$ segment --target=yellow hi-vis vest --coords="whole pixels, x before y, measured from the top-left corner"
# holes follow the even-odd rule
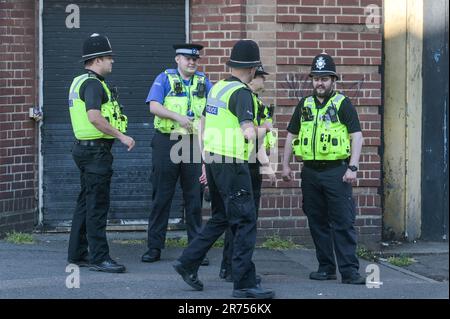
[[[173,112],[186,116],[190,116],[194,118],[193,125],[193,133],[198,134],[198,128],[201,116],[206,104],[206,87],[204,74],[197,72],[193,75],[191,86],[187,89],[184,84],[176,69],[169,69],[165,71],[170,84],[170,91],[164,99],[164,107]],[[154,127],[163,133],[173,133],[188,134],[187,130],[180,126],[178,122],[172,120],[167,118],[161,118],[155,115],[154,122]],[[199,96],[199,90],[202,86],[203,94]],[[189,115],[188,111],[193,111]]]
[[[204,137],[204,147],[205,151],[211,152],[233,158],[244,160],[248,160],[249,154],[253,148],[253,142],[247,142],[242,132],[238,118],[229,110],[229,100],[232,94],[239,89],[244,88],[248,89],[246,85],[238,81],[229,81],[221,80],[212,87],[208,95],[206,110]]]
[[[263,125],[266,121],[272,123],[273,119],[272,118],[273,114],[269,114],[269,108],[262,103],[261,99],[255,94],[253,94],[254,110],[254,122],[256,126]],[[264,147],[267,149],[273,148],[276,144],[278,137],[277,131],[272,130],[266,134],[264,138]],[[258,122],[258,116],[261,119]]]
[[[128,120],[126,116],[122,113],[120,105],[109,89],[105,82],[100,80],[93,74],[88,73],[76,77],[72,82],[69,92],[69,107],[71,122],[75,137],[80,140],[89,140],[101,138],[112,139],[115,137],[103,133],[99,130],[89,121],[85,102],[80,97],[80,86],[88,79],[96,79],[101,83],[106,93],[107,93],[108,101],[101,105],[101,115],[106,118],[110,125],[114,127],[124,134],[126,132]]]
[[[301,111],[300,130],[298,138],[292,141],[295,156],[301,156],[303,160],[333,160],[346,159],[351,155],[350,146],[350,137],[346,126],[340,122],[338,114],[341,105],[345,98],[342,94],[337,93],[331,97],[325,106],[319,109],[316,106],[313,96],[305,98]]]

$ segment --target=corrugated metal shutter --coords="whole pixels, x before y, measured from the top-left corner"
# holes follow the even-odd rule
[[[118,87],[121,102],[129,119],[129,133],[137,142],[135,149],[128,153],[123,145],[116,141],[114,148],[114,173],[111,192],[111,207],[109,217],[110,224],[122,221],[146,221],[151,208],[152,187],[150,182],[151,160],[151,149],[150,144],[153,133],[153,126],[148,107],[144,102],[150,85],[158,73],[168,67],[174,67],[172,43],[185,42],[185,0],[119,1],[103,0],[92,1],[82,0],[76,2],[80,9],[80,28],[66,28],[66,8],[71,2],[67,1],[45,0],[43,11],[43,76],[44,82],[43,103],[44,119],[42,131],[42,147],[44,163],[43,194],[44,224],[54,226],[67,225],[71,218],[79,190],[79,173],[72,159],[70,151],[74,139],[70,123],[67,97],[70,84],[73,78],[83,72],[83,66],[79,62],[83,40],[92,33],[97,32],[108,36],[115,54],[113,72],[108,78],[108,82]],[[172,207],[171,217],[181,217],[181,193],[178,188]]]

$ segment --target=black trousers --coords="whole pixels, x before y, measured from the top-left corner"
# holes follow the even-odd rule
[[[253,198],[251,180],[248,165],[244,163],[212,163],[206,165],[208,183],[211,199],[211,216],[199,235],[193,240],[183,252],[179,260],[184,266],[196,272],[207,252],[218,238],[230,227],[234,237],[233,244],[232,270],[234,285],[234,289],[256,287],[255,268],[252,257],[256,241],[256,211]]]
[[[183,137],[182,144],[177,144],[181,140],[171,140],[169,134],[163,134],[156,131],[152,141],[152,172],[151,176],[153,188],[152,201],[152,210],[149,217],[148,228],[148,249],[154,248],[159,249],[164,248],[166,235],[172,200],[174,195],[178,178],[180,179],[184,202],[185,213],[187,232],[189,243],[200,231],[202,226],[201,205],[201,186],[199,182],[199,178],[201,174],[201,164],[196,156],[200,156],[198,145],[197,137],[192,135]],[[173,162],[181,159],[182,161],[178,163]],[[183,156],[187,156],[183,162]]]
[[[109,146],[105,145],[89,146],[85,146],[74,144],[72,151],[72,155],[75,162],[80,171],[80,176],[81,190],[78,197],[76,207],[73,216],[68,251],[68,259],[73,260],[77,260],[85,258],[89,255],[90,262],[96,264],[110,258],[109,253],[109,249],[106,236],[107,215],[110,205],[110,189],[111,179],[113,172],[112,168],[113,158]]]
[[[359,263],[356,253],[357,240],[354,225],[356,211],[354,201],[352,197],[352,185],[341,180],[347,170],[347,166],[344,162],[341,166],[322,171],[318,171],[304,166],[301,175],[301,183],[303,198],[303,210],[308,219],[310,231],[316,248],[316,256],[319,263],[319,272],[336,273],[335,255],[338,265],[339,271],[343,277],[347,277],[359,271]]]
[[[254,202],[256,210],[256,217],[258,217],[260,202],[261,193],[262,177],[260,173],[260,166],[259,162],[248,164],[251,178],[252,187]],[[233,242],[233,234],[230,228],[225,232],[223,255],[221,265],[221,269],[226,269],[227,273],[231,273],[232,268]]]

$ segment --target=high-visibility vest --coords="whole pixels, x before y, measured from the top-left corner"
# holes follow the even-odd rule
[[[165,71],[170,84],[170,90],[163,102],[164,107],[171,111],[186,116],[194,117],[193,126],[193,133],[197,135],[200,119],[206,103],[206,86],[205,81],[206,77],[203,73],[197,72],[193,75],[191,85],[187,88],[178,73],[176,69],[169,69]],[[154,122],[154,127],[163,133],[176,133],[187,134],[188,132],[175,121],[167,118],[161,118],[155,115]]]
[[[273,123],[273,114],[270,114],[269,108],[262,103],[261,99],[255,94],[253,94],[254,108],[254,116],[255,114],[254,121],[255,125],[258,126],[262,125],[266,122]],[[278,137],[277,130],[272,130],[266,134],[264,138],[264,147],[267,149],[273,148],[276,144]]]
[[[208,95],[206,110],[204,137],[204,150],[210,152],[233,158],[244,160],[248,160],[249,154],[253,148],[253,143],[246,140],[242,132],[238,118],[229,110],[229,100],[232,94],[239,89],[243,88],[248,89],[246,85],[238,81],[229,81],[221,80],[212,87]]]
[[[333,160],[346,159],[351,155],[350,144],[350,137],[346,126],[340,122],[338,114],[340,108],[345,98],[342,94],[337,93],[331,97],[325,106],[321,108],[317,108],[313,96],[305,98],[301,111],[300,129],[298,138],[293,141],[293,150],[295,155],[301,156],[303,160]]]
[[[128,121],[127,117],[122,112],[121,107],[116,98],[112,93],[106,83],[90,73],[86,73],[75,78],[72,82],[69,92],[69,109],[72,126],[75,137],[80,140],[89,140],[101,138],[112,139],[115,137],[103,133],[99,130],[89,121],[85,102],[80,97],[80,88],[85,81],[89,79],[96,79],[100,82],[108,97],[108,101],[101,105],[101,115],[114,127],[123,133],[126,132]]]

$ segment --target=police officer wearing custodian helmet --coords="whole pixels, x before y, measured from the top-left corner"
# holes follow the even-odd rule
[[[120,105],[117,100],[117,94],[105,81],[105,77],[112,73],[113,55],[111,46],[107,37],[94,33],[84,42],[82,59],[86,72],[74,79],[70,87],[69,98],[69,109],[72,126],[76,140],[72,150],[72,156],[80,172],[81,189],[73,216],[68,251],[68,262],[83,266],[91,266],[91,270],[118,273],[125,271],[125,267],[115,262],[110,256],[106,233],[107,215],[110,204],[110,188],[113,158],[111,150],[115,137],[130,150],[134,147],[135,143],[133,138],[124,134],[127,127],[127,118],[123,113]]]
[[[252,93],[247,85],[254,77],[257,67],[261,64],[258,44],[251,40],[240,40],[233,47],[228,65],[231,69],[232,76],[215,84],[208,95],[208,100],[202,127],[207,179],[211,198],[211,217],[203,228],[201,232],[188,246],[174,265],[175,269],[186,283],[196,290],[203,290],[203,284],[198,278],[197,274],[201,261],[217,239],[230,227],[234,235],[232,263],[233,289],[232,296],[239,298],[273,298],[274,294],[273,290],[261,288],[258,284],[252,257],[256,241],[256,212],[248,163],[250,150],[259,135],[256,131],[254,123],[254,106]],[[265,130],[261,137],[265,137]]]
[[[334,61],[327,53],[321,53],[313,59],[310,75],[313,87],[313,95],[303,98],[297,106],[287,129],[288,133],[285,144],[282,176],[284,180],[291,180],[293,175],[289,165],[292,152],[303,159],[303,167],[301,173],[301,183],[303,199],[303,210],[308,219],[310,231],[316,248],[316,254],[319,264],[318,270],[309,274],[311,280],[336,280],[336,272],[335,255],[343,284],[365,284],[365,278],[358,273],[359,263],[356,253],[355,208],[352,196],[352,182],[356,181],[359,159],[363,142],[360,124],[357,113],[349,99],[335,90],[335,84],[338,79]]]

